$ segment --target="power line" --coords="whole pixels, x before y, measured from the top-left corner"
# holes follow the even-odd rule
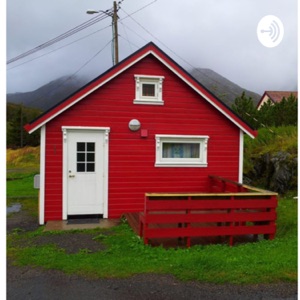
[[[112,26],[110,25],[103,28],[93,32],[80,38],[62,46],[58,48],[52,50],[37,57],[35,57],[31,59],[19,64],[9,68],[6,70],[10,70],[13,69],[30,62],[32,61],[40,58],[50,54],[61,49],[73,44],[84,39],[93,35],[110,27]]]
[[[67,38],[97,23],[98,22],[103,20],[108,17],[113,15],[113,8],[112,8],[105,11],[103,11],[95,17],[83,23],[52,39],[38,46],[19,55],[7,61],[7,65],[26,57],[45,48],[50,46]],[[59,48],[51,51],[46,54],[44,54],[8,69],[9,70],[24,64],[53,52],[71,44],[91,35],[88,35],[84,37]],[[157,1],[155,0],[150,3],[142,7],[136,11],[130,14],[132,15],[136,13]],[[118,1],[118,5],[117,12],[121,8],[120,5],[124,0]],[[105,27],[106,28],[112,26],[112,25]],[[97,31],[91,34],[99,32]],[[126,19],[129,15],[128,16],[123,19]]]
[[[122,10],[127,16],[121,19],[122,20],[123,20],[129,17],[130,18],[145,31],[156,40],[160,43],[177,57],[198,73],[201,74],[211,80],[218,84],[222,84],[220,82],[210,77],[206,74],[197,68],[196,68],[190,63],[187,60],[180,56],[174,51],[164,43],[148,30],[141,24],[132,17],[132,15],[144,8],[152,4],[158,0],[155,0],[138,10],[130,14],[128,14],[122,7]],[[139,35],[136,33],[135,33],[135,34]]]
[[[111,39],[109,42],[104,45],[104,47],[103,47],[98,51],[79,68],[71,75],[67,78],[61,83],[55,87],[51,89],[51,93],[52,92],[55,90],[56,90],[62,86],[69,80],[73,77],[78,73],[88,64],[102,52],[112,41]],[[45,95],[40,98],[34,100],[28,103],[27,105],[29,105],[41,100],[47,96]]]
[[[58,36],[34,48],[11,59],[7,61],[7,65],[14,62],[34,53],[52,45],[69,37],[88,27],[89,27],[103,20],[111,15],[112,11],[112,9],[105,11],[93,18],[77,26]]]
[[[122,21],[121,23],[123,26],[126,37],[125,41],[126,40],[127,40],[132,54],[133,50],[131,46],[131,44],[129,40],[128,34],[127,33],[126,28],[123,23]]]
[[[118,36],[120,37],[126,41],[126,43],[127,41],[131,49],[131,52],[133,52],[133,50],[131,46],[133,46],[137,48],[138,50],[140,47],[133,43],[127,38],[129,37],[126,38],[121,35]]]
[[[148,40],[146,39],[142,36],[126,25],[121,21],[123,20],[120,20],[120,22],[124,27],[124,31],[125,29],[126,28],[132,32],[136,35],[143,40],[143,41],[148,43]]]
[[[128,14],[124,11],[124,12],[128,15],[121,20],[123,20],[127,18],[132,16],[134,14],[140,11],[156,2],[158,0],[155,0],[151,2],[137,10],[131,13],[130,15]]]

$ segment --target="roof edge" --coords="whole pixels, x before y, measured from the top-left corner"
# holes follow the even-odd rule
[[[150,54],[154,55],[157,59],[177,75],[200,95],[218,110],[244,132],[253,138],[257,136],[257,132],[248,124],[243,120],[229,107],[224,103],[215,95],[198,81],[182,67],[167,54],[158,47],[152,42],[150,42],[132,54],[91,81],[70,95],[29,123],[24,126],[25,130],[30,133],[31,133],[38,129],[67,109],[72,106],[103,85],[145,57]]]

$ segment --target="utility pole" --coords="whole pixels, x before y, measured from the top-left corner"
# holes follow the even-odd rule
[[[119,60],[119,56],[118,33],[118,22],[117,9],[117,5],[116,1],[114,1],[113,6],[113,19],[114,37],[114,64],[118,64]]]
[[[114,52],[113,55],[113,63],[114,65],[118,64],[119,60],[119,54],[118,35],[118,17],[117,12],[118,10],[116,1],[114,1],[113,4],[113,12],[104,11],[100,10],[99,11],[92,9],[87,10],[86,13],[89,14],[100,13],[100,12],[112,17],[113,39]],[[119,2],[119,3],[120,4],[122,1]]]

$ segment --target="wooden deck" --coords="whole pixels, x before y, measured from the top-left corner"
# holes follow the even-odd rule
[[[125,216],[133,231],[142,238],[145,244],[169,246],[173,247],[186,245],[188,247],[198,244],[205,245],[219,243],[227,243],[231,246],[238,243],[257,241],[260,237],[270,239],[275,238],[276,228],[276,218],[277,194],[237,183],[217,176],[209,176],[211,183],[211,191],[204,193],[145,193],[144,212],[127,213]]]
[[[167,238],[162,238],[158,239],[151,239],[149,244],[152,246],[162,246],[166,248],[173,247],[186,247],[186,243],[185,243],[184,239]],[[229,237],[223,237],[219,236],[217,237],[203,237],[199,238],[199,237],[191,239],[191,246],[198,245],[222,244],[229,244]],[[141,212],[136,212],[132,213],[127,213],[123,215],[132,229],[138,236],[140,231],[139,224],[140,224],[139,219]],[[255,235],[246,235],[242,236],[235,236],[235,244],[247,243],[252,242],[256,242],[261,239],[263,239],[263,237]],[[155,225],[156,228],[163,228],[163,225]],[[217,222],[216,225],[217,227]]]

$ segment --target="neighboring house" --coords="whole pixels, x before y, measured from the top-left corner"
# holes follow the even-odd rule
[[[57,105],[24,127],[30,133],[41,129],[40,186],[39,223],[43,224],[50,220],[65,220],[72,215],[100,214],[105,218],[119,218],[123,213],[143,211],[145,192],[202,192],[209,191],[209,182],[208,175],[218,175],[238,182],[242,182],[243,162],[243,142],[245,133],[254,138],[257,132],[244,122],[231,110],[192,77],[152,42],[145,46],[98,77]]]
[[[264,103],[266,103],[270,100],[273,104],[281,102],[283,98],[287,99],[288,98],[292,95],[298,98],[298,94],[297,91],[265,91],[263,95],[259,101],[257,105],[257,110],[260,110]]]

